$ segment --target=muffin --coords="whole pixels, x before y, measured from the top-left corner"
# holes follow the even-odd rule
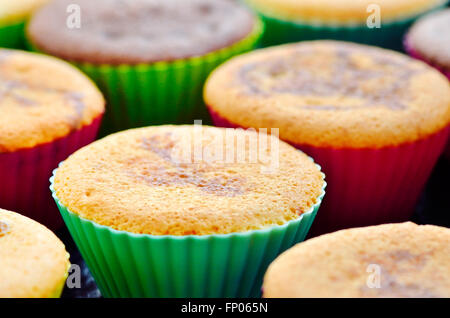
[[[28,218],[13,212],[0,209],[0,298],[55,298],[59,297],[63,289],[68,273],[70,265],[69,260],[69,256],[63,244],[52,232],[42,225]]]
[[[255,296],[259,293],[263,274],[268,264],[281,252],[304,238],[314,218],[324,192],[324,178],[319,168],[303,153],[271,136],[254,132],[202,126],[158,126],[131,130],[111,135],[77,151],[61,164],[54,174],[51,189],[67,226],[79,248],[103,295],[107,297],[233,297]],[[262,148],[254,148],[257,142]]]
[[[318,237],[299,244],[290,249],[277,258],[270,266],[264,278],[264,297],[273,298],[329,297],[388,298],[412,298],[450,297],[450,229],[431,225],[418,225],[409,222],[343,230]]]
[[[84,0],[60,0],[49,4],[32,17],[27,31],[30,44],[34,49],[71,61],[89,75],[99,86],[107,98],[109,108],[105,117],[104,133],[153,124],[174,123],[191,123],[207,114],[201,98],[201,90],[207,76],[213,69],[231,56],[250,50],[256,45],[262,32],[262,23],[247,10],[236,2],[227,0],[195,0],[191,1],[175,0],[160,1],[148,0],[100,0],[96,1]],[[69,4],[76,4],[80,6],[82,13],[80,28],[66,28],[66,9]]]
[[[404,44],[406,52],[413,57],[424,61],[439,70],[450,79],[450,38],[442,35],[446,35],[450,34],[450,9],[446,9],[435,13],[427,15],[416,22],[409,31],[405,38]],[[445,153],[446,153],[446,157],[450,159],[450,142],[448,142]]]
[[[104,100],[100,92],[88,78],[69,64],[54,58],[32,53],[2,49],[0,53],[0,181],[0,207],[18,212],[34,219],[54,230],[63,223],[48,191],[48,181],[54,168],[71,153],[94,140],[104,111]]]
[[[362,0],[356,1],[344,0],[337,1],[329,0],[305,0],[301,1],[289,0],[246,0],[249,6],[253,8],[262,18],[266,26],[266,31],[262,41],[265,46],[303,40],[330,39],[351,41],[375,45],[400,50],[403,34],[415,19],[425,13],[444,6],[448,0]],[[378,28],[376,22],[380,23]]]
[[[424,63],[395,52],[368,46],[343,42],[327,41],[313,41],[270,48],[237,57],[224,64],[212,73],[206,84],[204,96],[217,126],[232,127],[278,128],[280,138],[301,149],[319,163],[327,176],[328,184],[327,196],[317,220],[313,226],[313,233],[318,234],[343,228],[409,220],[417,199],[438,157],[442,151],[449,132],[450,114],[450,84],[444,76]]]
[[[443,36],[443,34],[450,34],[450,9],[446,9],[432,14],[427,15],[416,22],[409,31],[405,38],[405,50],[412,56],[422,60],[433,66],[445,74],[450,80],[450,38]]]
[[[17,48],[25,48],[24,33],[24,25],[30,14],[48,1],[49,0],[22,0],[18,1],[10,0],[0,0],[0,47]]]

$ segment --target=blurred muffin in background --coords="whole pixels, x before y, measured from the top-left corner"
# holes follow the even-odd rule
[[[442,7],[449,1],[445,0],[341,0],[337,1],[331,0],[245,0],[262,18],[266,26],[266,30],[262,42],[266,46],[304,40],[331,39],[349,41],[375,45],[398,50],[402,48],[401,42],[404,33],[413,21],[418,17],[431,10]],[[376,27],[378,20],[381,27]]]
[[[0,209],[0,298],[56,298],[60,296],[67,278],[70,265],[69,256],[62,242],[48,229],[44,226],[28,218],[13,212]]]
[[[202,104],[201,91],[205,79],[213,69],[231,56],[250,50],[256,45],[262,32],[262,24],[251,12],[235,1],[227,0],[169,0],[165,1],[147,0],[58,0],[49,4],[32,17],[27,31],[29,40],[35,49],[73,62],[95,80],[108,99],[108,111],[105,118],[105,133],[135,127],[166,123],[191,123],[195,119],[201,119],[207,112]],[[68,27],[66,8],[75,5],[79,5],[82,13],[79,27]]]
[[[52,201],[49,189],[49,180],[52,170],[71,153],[94,140],[104,111],[104,100],[100,92],[90,80],[76,68],[65,62],[52,57],[20,51],[2,49],[0,55],[0,207],[16,211],[32,218],[53,229],[63,224],[62,220]]]
[[[446,9],[425,16],[414,23],[405,38],[405,49],[411,56],[422,60],[433,66],[445,74],[450,80],[450,9]]]
[[[0,0],[0,47],[15,48],[25,48],[24,29],[25,23],[31,13],[50,0]]]
[[[226,127],[279,128],[280,138],[301,149],[319,163],[327,176],[328,190],[323,205],[312,230],[313,234],[324,233],[343,228],[409,220],[422,189],[443,149],[450,130],[450,88],[448,80],[436,70],[423,63],[396,52],[348,42],[328,41],[312,41],[267,48],[236,57],[225,63],[213,72],[206,82],[204,96],[216,125]]]
[[[264,297],[275,298],[327,297],[334,298],[348,297],[415,298],[450,297],[450,229],[431,225],[418,225],[409,223],[391,224],[344,230],[314,238],[298,244],[281,255],[271,264],[266,273],[263,287]]]

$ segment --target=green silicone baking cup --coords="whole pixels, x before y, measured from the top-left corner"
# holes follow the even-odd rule
[[[446,6],[446,4],[437,7],[411,18],[385,23],[381,22],[381,28],[369,28],[365,25],[348,25],[344,26],[336,25],[337,26],[318,24],[309,24],[279,19],[258,13],[265,25],[265,32],[261,40],[262,47],[307,40],[329,39],[356,42],[364,44],[373,45],[396,50],[403,51],[403,38],[405,33],[417,18],[432,11],[440,9]]]
[[[8,24],[0,24],[0,47],[4,48],[23,49],[25,48],[25,44],[24,33],[25,22],[21,21],[22,22],[16,22]]]
[[[257,18],[253,29],[245,38],[228,47],[200,56],[168,62],[158,62],[150,64],[126,65],[116,65],[69,62],[78,67],[94,80],[107,99],[107,110],[104,117],[100,135],[104,135],[122,130],[150,125],[169,124],[192,124],[195,119],[203,119],[204,123],[208,124],[209,116],[202,98],[202,89],[208,75],[219,65],[231,57],[251,50],[257,46],[264,30],[264,24]],[[42,51],[28,38],[28,46],[35,51]]]
[[[50,189],[67,227],[104,297],[260,297],[263,276],[269,264],[281,253],[295,244],[304,240],[316,215],[325,192],[326,184],[324,180],[322,192],[313,207],[298,218],[282,225],[239,233],[206,235],[200,236],[192,235],[184,236],[136,234],[113,229],[83,218],[68,210],[56,196],[53,184],[56,169],[53,173]]]

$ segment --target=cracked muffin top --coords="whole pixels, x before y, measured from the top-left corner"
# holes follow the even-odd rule
[[[101,64],[133,64],[182,59],[203,55],[229,46],[240,41],[253,31],[256,19],[248,10],[235,1],[227,0],[116,0],[62,0],[49,3],[32,17],[27,32],[33,44],[40,50],[68,60]],[[66,7],[70,6],[78,5],[81,13],[79,27],[67,27],[66,23],[69,16]]]
[[[256,132],[203,126],[157,126],[120,132],[97,141],[74,153],[56,171],[53,185],[57,197],[70,211],[94,222],[114,229],[141,234],[168,235],[191,235],[224,234],[259,229],[283,224],[298,217],[312,208],[323,191],[324,183],[323,174],[309,157],[275,137]]]
[[[0,209],[0,298],[25,298],[58,297],[61,291],[66,278],[69,266],[69,256],[62,242],[49,230],[44,226],[28,218],[16,213]]]
[[[50,142],[67,135],[71,132],[89,124],[104,112],[104,98],[96,87],[87,77],[74,67],[67,63],[51,57],[27,52],[0,49],[0,153],[29,148]]]
[[[292,144],[339,148],[378,148],[412,142],[436,133],[448,126],[450,122],[450,86],[447,78],[426,64],[395,52],[374,47],[338,41],[313,41],[285,45],[256,51],[233,58],[216,69],[207,80],[204,93],[206,104],[221,117],[234,124],[244,127],[275,127],[280,129],[280,138]]]
[[[397,224],[389,224],[344,230],[314,238],[299,244],[280,255],[269,267],[265,275],[263,289],[265,298],[295,297],[427,297],[450,297],[450,229],[431,225],[418,225],[408,222]]]

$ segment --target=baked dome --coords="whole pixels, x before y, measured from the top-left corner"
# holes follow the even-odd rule
[[[16,213],[0,209],[0,298],[25,298],[58,297],[63,288],[64,284],[70,264],[68,260],[69,256],[62,242],[49,230],[44,226],[28,218]]]
[[[255,18],[248,10],[235,1],[223,0],[119,0],[62,0],[49,3],[31,18],[28,28],[28,35],[34,45],[40,50],[67,60],[100,64],[134,64],[183,59],[206,54],[234,44],[244,38],[252,31],[255,24]],[[68,16],[67,9],[68,5],[79,5],[82,15],[80,28],[70,28],[66,26]]]
[[[292,144],[339,148],[378,148],[397,145],[425,138],[447,127],[450,122],[450,86],[447,78],[426,64],[396,52],[369,46],[337,41],[313,41],[285,45],[256,51],[233,58],[222,65],[211,74],[205,86],[204,96],[206,104],[221,117],[241,127],[275,127],[280,129],[280,138]]]
[[[103,113],[105,104],[103,97],[94,84],[80,71],[66,62],[48,56],[20,51],[0,49],[0,153],[13,151],[32,147],[53,141],[92,123],[92,121]]]
[[[191,235],[224,234],[259,229],[283,224],[298,217],[312,208],[322,193],[324,185],[323,175],[309,157],[275,137],[250,131],[236,130],[211,127],[196,128],[192,126],[155,126],[117,133],[95,142],[74,153],[56,171],[53,185],[57,197],[65,207],[81,217],[118,230],[141,234],[168,235]],[[256,158],[252,148],[257,140],[267,143],[267,148],[259,151]],[[220,152],[231,156],[220,159],[214,156]],[[238,140],[242,141],[242,147],[238,146]],[[197,153],[204,154],[199,160]]]
[[[399,224],[389,224],[344,230],[314,238],[296,245],[278,257],[269,267],[265,276],[263,288],[265,297],[413,297],[450,297],[450,229],[431,225],[423,226],[408,222]]]

